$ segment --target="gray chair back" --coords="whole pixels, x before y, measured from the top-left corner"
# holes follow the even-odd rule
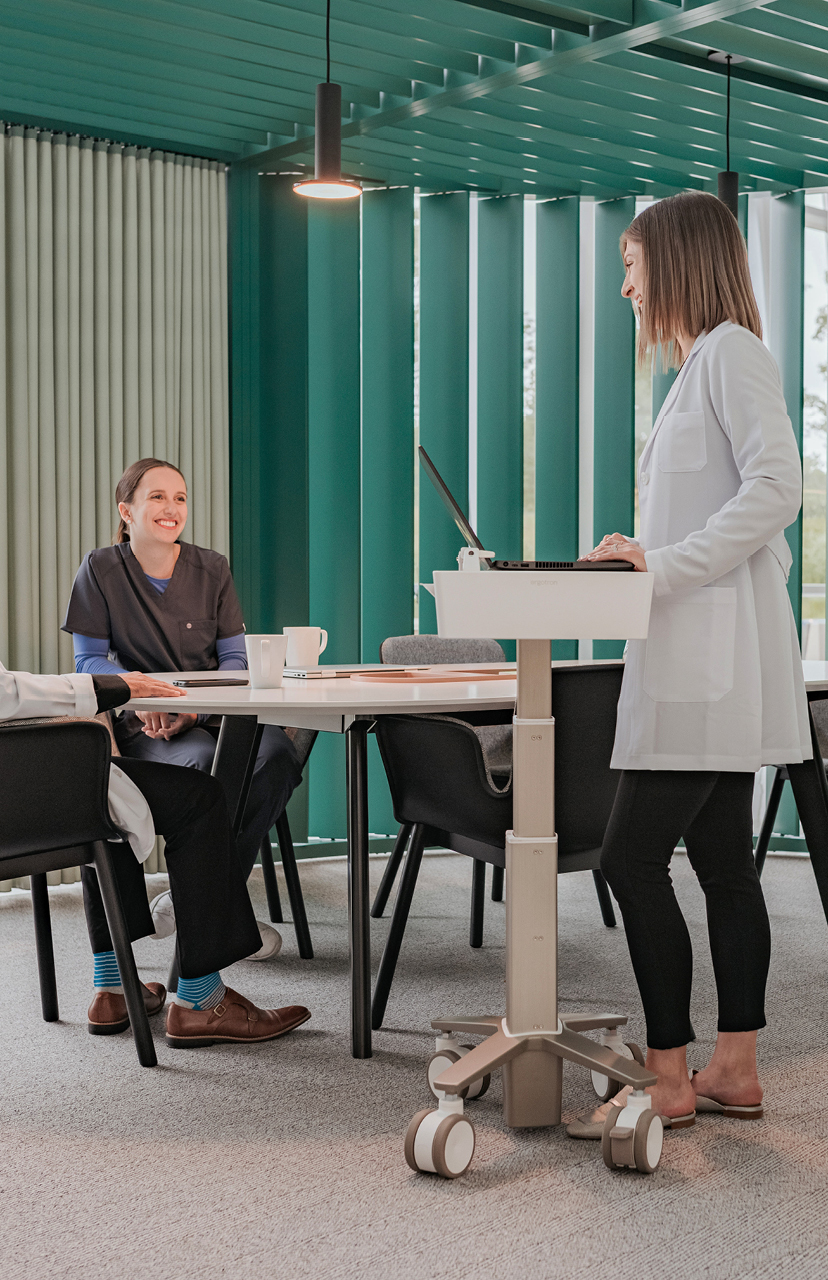
[[[392,637],[385,639],[380,646],[380,659],[383,664],[406,665],[506,662],[505,651],[496,640],[452,638],[429,634]]]

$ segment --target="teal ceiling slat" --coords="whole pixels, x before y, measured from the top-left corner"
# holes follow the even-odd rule
[[[416,35],[409,22],[409,30],[389,31],[382,8],[374,6],[373,13],[360,14],[358,5],[343,4],[338,0],[331,17],[331,42],[339,54],[347,48],[366,49],[406,62],[415,59],[417,68],[422,64],[438,68],[448,67],[471,74],[477,74],[477,50],[457,48],[456,44],[442,45],[423,32]],[[200,27],[202,14],[211,14],[230,21],[234,27],[249,28],[252,39],[256,37],[256,27],[268,31],[269,41],[281,40],[285,32],[309,37],[324,60],[325,9],[323,4],[273,2],[269,0],[233,0],[232,5],[225,0],[160,0],[171,10],[191,10],[197,15],[195,21]],[[514,47],[506,53],[510,61],[514,60]],[[422,78],[418,72],[410,78]]]
[[[287,55],[309,74],[323,79],[325,66],[324,22],[318,23],[319,33],[311,35],[282,26],[275,28],[261,22],[210,11],[203,7],[196,9],[178,0],[141,0],[140,14],[136,14],[134,0],[107,0],[106,8],[77,0],[66,0],[66,10],[72,14],[83,12],[91,20],[100,15],[100,25],[117,26],[123,31],[140,33],[149,21],[156,23],[164,39],[212,50],[229,41],[228,52],[253,61],[263,61],[275,57],[280,63]],[[372,48],[372,37],[364,33],[360,45],[332,38],[332,67],[375,72],[400,86],[394,92],[408,92],[407,80],[415,79],[442,84],[442,67]],[[297,10],[286,10],[292,16]]]
[[[65,19],[63,9],[55,10],[49,0],[28,0],[27,7],[22,9],[7,0],[0,0],[0,25],[5,29],[16,27],[28,31],[36,37],[40,35],[66,39],[105,59],[110,50],[130,58],[139,58],[171,69],[168,74],[178,73],[179,68],[196,67],[208,75],[230,77],[240,86],[250,84],[281,85],[305,96],[312,111],[316,79],[266,62],[255,64],[234,57],[167,43],[157,38],[131,36],[127,37],[113,31],[104,32],[97,27],[81,26]],[[366,85],[358,85],[347,79],[342,80],[343,101],[359,102],[369,107],[380,107],[380,89],[368,83],[366,78]]]
[[[734,24],[765,35],[822,51],[828,50],[828,29],[810,22],[804,22],[774,10],[759,9],[748,15],[739,15]],[[823,22],[827,15],[823,12]]]
[[[664,158],[627,146],[621,146],[594,137],[537,130],[537,136],[530,139],[494,133],[485,133],[475,126],[474,120],[451,122],[443,118],[430,120],[427,133],[415,133],[412,127],[395,131],[383,130],[381,136],[417,136],[440,137],[457,143],[460,148],[474,148],[474,154],[484,156],[510,155],[521,156],[527,165],[545,171],[547,161],[560,164],[570,164],[573,157],[588,157],[590,164],[607,173],[622,176],[629,175],[643,181],[653,180],[678,189],[688,186],[698,187],[703,184],[688,178],[689,169],[682,166],[672,170],[659,162]]]
[[[695,131],[673,126],[669,137],[662,123],[652,119],[648,122],[652,133],[647,133],[644,120],[618,111],[613,117],[613,126],[570,114],[552,130],[539,124],[520,131],[523,149],[529,151],[535,146],[542,148],[548,140],[560,145],[577,145],[626,159],[632,164],[639,160],[656,168],[674,164],[685,172],[704,172],[711,181],[726,162],[722,129],[704,134],[704,140],[693,143],[690,139]],[[806,158],[813,170],[828,173],[828,144],[821,155],[811,152],[807,158],[803,150],[794,153],[781,147],[764,146],[753,138],[745,141],[745,128],[737,135],[732,128],[732,160],[738,171],[782,183],[788,183],[793,168],[806,167]],[[475,130],[478,136],[488,140],[492,134],[502,139],[500,145],[514,148],[514,130],[494,115],[478,111],[476,116],[455,110],[440,117]],[[665,176],[662,181],[675,187],[676,179]]]
[[[180,119],[186,126],[199,122],[210,122],[219,134],[232,129],[227,135],[250,141],[265,139],[267,131],[292,134],[295,121],[277,113],[275,109],[268,113],[261,109],[256,116],[226,107],[217,107],[208,101],[168,96],[161,92],[161,82],[157,82],[157,89],[147,84],[137,89],[120,77],[109,80],[85,79],[83,96],[101,111],[119,106],[135,108],[136,119],[161,120],[171,128]],[[0,46],[0,85],[8,86],[13,83],[24,86],[31,83],[31,78],[25,78],[25,73],[34,70],[18,59],[13,63],[9,60],[7,51]],[[66,76],[49,68],[44,58],[36,69],[38,84],[57,93],[65,93]],[[141,86],[141,77],[134,77],[134,81]]]
[[[794,43],[788,40],[770,36],[741,25],[735,19],[727,23],[715,22],[703,25],[693,31],[689,41],[705,50],[723,48],[728,52],[741,56],[766,67],[778,68],[813,76],[823,80],[828,79],[828,56],[823,52]]]
[[[175,78],[161,75],[162,68],[148,60],[100,54],[97,61],[89,47],[43,37],[37,38],[27,33],[12,32],[0,23],[0,60],[30,72],[34,84],[42,70],[90,84],[122,85],[144,90],[158,98],[167,97],[171,102],[180,100],[201,110],[205,104],[227,113],[227,118],[247,122],[261,128],[274,128],[266,122],[274,117],[308,125],[314,122],[313,108],[307,106],[307,95],[262,85],[260,97],[254,96],[250,86],[245,84],[246,92],[229,90],[223,80],[218,88],[216,77],[194,73],[191,67],[178,66]],[[142,61],[144,65],[136,68],[136,61]]]

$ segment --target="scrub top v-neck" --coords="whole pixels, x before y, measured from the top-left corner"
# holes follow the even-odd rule
[[[244,630],[243,617],[227,560],[222,554],[181,542],[179,556],[165,591],[161,595],[148,578],[127,542],[89,552],[78,570],[62,630],[108,641],[115,660],[126,669],[145,672],[172,671],[206,671],[219,669],[216,641],[241,634]]]

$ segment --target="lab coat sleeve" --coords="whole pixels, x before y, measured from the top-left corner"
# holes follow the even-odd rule
[[[58,675],[36,675],[28,673],[7,671],[0,663],[0,721],[5,720],[57,716],[94,717],[99,709],[92,676],[80,674]]]
[[[800,456],[786,408],[775,360],[758,340],[744,330],[732,329],[719,340],[709,357],[709,389],[714,413],[730,441],[741,481],[738,492],[698,531],[677,543],[645,552],[647,569],[655,575],[654,590],[657,595],[704,586],[722,576],[750,557],[795,520],[801,505],[802,477]]]

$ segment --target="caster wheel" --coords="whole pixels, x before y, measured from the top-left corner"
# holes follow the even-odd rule
[[[591,1071],[591,1080],[595,1093],[601,1102],[606,1102],[616,1095],[622,1087],[621,1083],[599,1072]],[[639,1046],[633,1042],[627,1042],[617,1050],[619,1056],[625,1056],[634,1060],[643,1066],[645,1062],[644,1056]]]
[[[470,1165],[475,1150],[475,1131],[470,1121],[463,1114],[426,1110],[417,1113],[413,1118],[406,1133],[404,1148],[406,1162],[413,1171],[430,1172],[447,1179],[453,1179],[463,1174]]]
[[[658,1165],[663,1147],[663,1125],[660,1115],[650,1109],[640,1112],[635,1119],[634,1127],[627,1127],[622,1118],[625,1108],[613,1106],[605,1121],[601,1139],[602,1155],[606,1166],[611,1169],[633,1168],[643,1173],[652,1173]]]
[[[432,1054],[427,1063],[427,1076],[428,1086],[433,1096],[439,1100],[447,1096],[435,1087],[434,1081],[438,1077],[452,1065],[459,1061],[462,1055],[456,1051],[443,1049]],[[457,1096],[464,1099],[468,1096],[469,1087],[465,1087]]]
[[[427,1076],[428,1086],[435,1099],[440,1100],[446,1095],[435,1087],[434,1080],[475,1046],[458,1046],[458,1051],[441,1049],[432,1054],[427,1063]],[[491,1075],[487,1074],[461,1091],[457,1096],[463,1099],[471,1100],[481,1097],[489,1088],[491,1081]]]

